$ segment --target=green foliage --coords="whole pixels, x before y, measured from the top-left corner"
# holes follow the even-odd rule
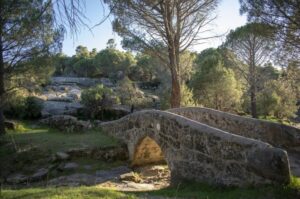
[[[25,105],[24,114],[23,119],[36,119],[41,117],[42,106],[42,102],[38,98],[30,96],[26,98]]]
[[[9,100],[5,107],[4,112],[7,117],[21,119],[37,119],[41,117],[42,104],[41,100],[37,98],[32,96],[28,96],[27,92],[23,90],[18,90],[15,94],[9,97]]]
[[[135,66],[131,67],[128,75],[130,78],[131,79],[135,81],[151,81],[156,77],[157,73],[157,65],[159,64],[157,60],[154,58],[145,54],[139,54],[136,56],[136,60],[137,62]]]
[[[197,64],[196,73],[192,76],[191,80],[190,85],[193,90],[195,100],[199,103],[206,107],[214,108],[219,110],[228,111],[235,111],[239,106],[241,94],[241,90],[236,79],[234,74],[232,70],[224,66],[223,58],[221,54],[215,49],[207,49],[202,52],[198,57],[196,62]]]
[[[152,99],[148,98],[145,97],[143,92],[137,88],[133,82],[127,77],[124,78],[118,82],[118,87],[116,91],[120,100],[121,104],[124,105],[130,106],[134,105],[135,108],[142,108],[151,107],[152,101]]]
[[[80,45],[78,47],[77,45],[75,52],[76,50],[76,57],[81,58],[88,58],[90,53],[89,52],[87,48],[87,47]]]
[[[91,58],[81,58],[74,64],[73,68],[76,74],[81,77],[97,77],[98,74],[99,76],[99,70],[96,66],[93,59]]]
[[[104,110],[110,107],[114,104],[118,103],[118,101],[119,101],[117,97],[115,97],[114,92],[109,88],[104,87],[102,84],[97,85],[97,86],[84,90],[81,95],[81,101],[85,106],[86,107],[90,117],[93,118],[97,118],[99,119],[103,117],[103,110]]]
[[[194,99],[193,93],[191,89],[188,88],[186,84],[182,84],[184,85],[181,85],[181,107],[188,107],[195,106],[199,106],[195,100]]]
[[[110,48],[103,50],[98,53],[95,58],[95,64],[96,66],[102,73],[105,76],[116,78],[116,75],[119,70],[125,74],[128,72],[129,68],[133,66],[135,64],[135,60],[131,53],[127,52],[122,52],[118,50]]]
[[[258,109],[258,113],[263,116],[275,116],[276,118],[283,119],[289,118],[294,116],[297,110],[297,106],[296,105],[297,101],[296,96],[291,87],[288,83],[282,79],[278,79],[280,80],[272,80],[266,83],[263,90],[259,94],[257,98]]]

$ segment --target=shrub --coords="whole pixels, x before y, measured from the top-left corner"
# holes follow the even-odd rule
[[[145,96],[143,92],[144,91],[139,90],[134,84],[127,76],[120,81],[118,83],[118,87],[116,91],[119,97],[121,104],[125,105],[130,106],[134,105],[134,107],[139,108],[148,108],[153,106],[153,99],[150,98]]]
[[[94,119],[102,119],[103,117],[103,111],[108,108],[112,106],[114,104],[118,104],[119,100],[115,95],[112,89],[104,87],[102,84],[97,85],[97,86],[84,90],[81,95],[81,100],[85,107],[89,113],[88,116]],[[98,115],[101,114],[100,116]]]
[[[42,104],[41,100],[35,97],[30,96],[26,98],[25,102],[25,106],[23,119],[36,119],[41,117],[42,105]]]
[[[6,105],[4,111],[4,112],[7,117],[21,119],[37,119],[41,117],[42,103],[38,98],[31,96],[26,97],[19,94],[15,95],[17,96],[12,97]]]

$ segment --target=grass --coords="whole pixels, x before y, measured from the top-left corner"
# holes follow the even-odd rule
[[[48,150],[52,152],[63,151],[71,148],[86,147],[105,147],[116,146],[119,144],[116,140],[97,129],[89,130],[87,132],[69,133],[64,133],[54,129],[43,126],[38,126],[38,125],[26,122],[22,122],[16,131],[9,131],[5,137],[4,136],[4,141],[14,143],[14,147],[22,149],[23,148],[33,147],[42,148],[45,150]],[[0,149],[0,155],[1,153],[1,147]]]
[[[93,187],[82,187],[70,188],[66,187],[58,188],[45,188],[47,189],[39,188],[30,189],[14,190],[3,190],[1,193],[0,198],[11,199],[21,198],[24,199],[38,199],[42,198],[53,199],[87,199],[85,198],[93,199],[97,199],[101,198],[108,199],[118,199],[122,198],[124,199],[137,198],[132,194],[127,194],[112,190],[104,189],[95,186]]]
[[[203,184],[195,183],[187,183],[187,182],[176,187],[171,187],[156,191],[140,192],[123,192],[106,189],[104,189],[98,186],[85,187],[85,186],[70,188],[71,187],[51,188],[37,188],[31,189],[9,190],[2,190],[0,197],[9,199],[16,198],[32,199],[43,198],[55,199],[76,198],[80,199],[87,198],[93,199],[96,198],[106,198],[110,199],[121,198],[125,199],[126,198],[186,198],[209,199],[294,199],[299,198],[300,184],[300,179],[293,178],[293,182],[289,185],[285,186],[264,186],[256,188],[219,188]]]
[[[101,148],[117,146],[119,145],[118,141],[111,137],[96,129],[88,130],[87,132],[69,133],[59,132],[58,130],[38,125],[35,123],[23,121],[19,123],[15,131],[9,131],[5,136],[1,138],[0,143],[0,182],[1,180],[1,176],[16,172],[21,172],[25,174],[29,174],[39,168],[46,167],[49,165],[49,158],[55,153],[59,151],[65,151],[72,148],[78,148],[82,147],[93,148],[97,147]],[[103,167],[109,167],[108,165],[95,160],[94,162],[96,166],[95,169]]]

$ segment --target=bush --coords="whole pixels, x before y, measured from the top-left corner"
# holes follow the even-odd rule
[[[42,105],[42,104],[41,100],[35,97],[30,96],[26,98],[25,102],[24,117],[23,119],[37,119],[41,117]]]
[[[124,105],[130,106],[135,105],[133,106],[139,109],[140,108],[149,108],[153,106],[153,99],[150,98],[145,96],[143,91],[139,90],[134,84],[128,77],[125,77],[125,78],[118,82],[118,87],[116,91],[120,99],[121,104]]]
[[[8,117],[10,118],[23,119],[37,119],[41,117],[42,103],[38,98],[30,96],[26,97],[18,94],[10,99],[8,103],[6,105],[4,110],[4,114]]]
[[[97,86],[87,89],[82,92],[81,97],[82,104],[84,104],[87,111],[89,114],[87,115],[93,119],[102,119],[103,117],[103,111],[106,109],[110,108],[113,104],[118,104],[119,100],[115,95],[112,89],[104,87],[102,84],[97,85]]]

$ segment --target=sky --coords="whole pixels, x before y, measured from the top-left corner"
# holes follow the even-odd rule
[[[211,30],[207,36],[220,35],[220,37],[206,41],[206,43],[200,44],[192,47],[190,50],[200,52],[205,49],[211,47],[218,47],[225,40],[225,36],[230,30],[243,25],[247,22],[246,16],[241,16],[239,13],[239,0],[221,0],[221,1],[216,11],[217,17],[213,22],[209,28]],[[98,51],[105,48],[108,40],[112,38],[116,41],[118,49],[121,49],[121,38],[117,34],[112,31],[111,20],[108,19],[100,25],[93,28],[91,32],[87,27],[82,27],[76,36],[73,36],[67,33],[65,36],[62,49],[63,53],[70,56],[75,54],[75,48],[79,45],[85,46],[91,51],[94,47]],[[101,5],[99,0],[88,0],[84,11],[88,19],[87,24],[91,27],[100,22],[104,15]]]

